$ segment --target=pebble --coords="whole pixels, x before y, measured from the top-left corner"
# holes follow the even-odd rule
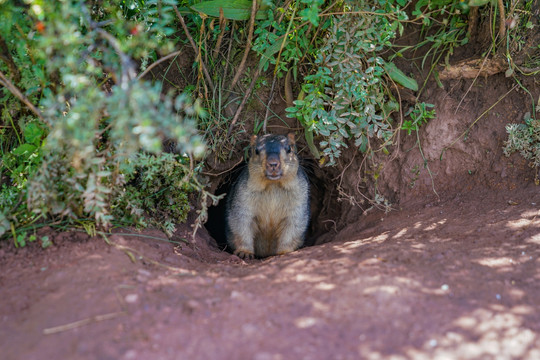
[[[127,296],[126,294],[125,301],[128,303],[134,303],[138,301],[138,294],[128,294]]]
[[[123,359],[129,360],[132,359],[137,359],[137,355],[138,355],[136,351],[134,350],[129,350],[124,354]]]
[[[138,269],[138,273],[143,276],[149,277],[151,276],[151,272],[147,270],[143,269]]]

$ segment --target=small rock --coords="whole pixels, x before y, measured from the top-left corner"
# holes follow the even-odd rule
[[[134,350],[129,350],[124,354],[123,359],[129,360],[132,359],[137,359],[137,352]]]
[[[151,272],[147,271],[149,270],[142,269],[138,269],[138,273],[143,276],[149,277],[151,276]]]
[[[242,299],[244,297],[243,294],[237,291],[233,290],[230,295],[230,298],[233,299]]]
[[[191,299],[192,300],[188,300],[185,304],[185,308],[187,311],[192,312],[200,308],[200,303],[195,300]]]
[[[138,294],[128,294],[127,296],[126,294],[125,301],[128,303],[134,303],[138,301]]]

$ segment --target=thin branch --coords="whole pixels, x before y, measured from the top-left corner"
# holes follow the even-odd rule
[[[45,120],[42,114],[39,109],[34,106],[24,94],[4,75],[2,71],[0,71],[0,84],[10,91],[14,96],[20,100],[44,123],[50,126]]]
[[[440,160],[442,160],[442,158],[445,152],[450,148],[460,139],[467,134],[475,124],[493,108],[501,101],[511,92],[516,89],[519,85],[520,84],[515,84],[512,88],[503,95],[494,103],[487,109],[478,117],[476,118],[466,130],[449,145],[444,147],[441,152],[440,156]]]
[[[122,51],[120,45],[117,40],[110,34],[104,30],[100,28],[95,28],[96,32],[103,38],[108,41],[120,58],[122,70],[121,79],[121,85],[123,89],[127,89],[129,82],[136,77],[135,72],[135,67],[130,57]]]
[[[224,36],[227,23],[227,19],[224,17],[223,8],[220,8],[220,16],[219,21],[220,33],[216,42],[215,49],[214,47],[213,54],[213,58],[216,59],[219,53],[222,42]]]
[[[215,174],[214,173],[204,172],[200,172],[205,175],[215,177],[220,176],[232,170],[237,166],[241,164],[244,160],[243,156],[242,158],[241,156],[240,160],[233,165],[229,168],[227,168],[227,169]]]
[[[263,125],[263,133],[266,134],[267,128],[267,122],[270,109],[274,96],[274,91],[277,75],[278,74],[274,73],[272,84],[270,92],[266,110]],[[289,74],[288,72],[287,75]]]
[[[255,72],[250,85],[246,92],[242,101],[238,108],[230,125],[227,134],[228,135],[230,134],[233,128],[238,120],[243,109],[254,88],[256,82],[260,74],[260,68],[258,68]]]
[[[90,28],[93,30],[109,43],[120,58],[121,66],[122,71],[120,84],[123,89],[129,89],[129,82],[134,79],[136,75],[135,68],[134,64],[132,60],[126,53],[122,51],[120,44],[117,39],[106,31],[100,27],[107,24],[107,22],[95,22],[92,18],[87,8],[82,0],[80,2],[81,10]]]
[[[176,5],[173,5],[175,12],[188,39],[196,55],[197,59],[199,59],[200,64],[203,70],[204,76],[213,93],[214,89],[214,85],[209,74],[205,64],[200,56],[199,50],[190,33],[188,28],[183,18]]]
[[[499,14],[500,19],[499,22],[500,23],[499,28],[499,33],[501,40],[504,39],[506,29],[505,12],[504,7],[503,0],[498,0]]]
[[[150,65],[140,74],[137,76],[137,80],[139,80],[143,78],[149,71],[161,63],[169,59],[177,56],[181,54],[182,51],[177,51],[175,52],[174,52],[161,58]]]
[[[223,79],[227,79],[228,70],[230,62],[230,58],[233,41],[234,35],[235,25],[235,21],[233,21],[231,26],[231,30],[229,44],[227,54],[225,61],[225,68],[223,74]]]
[[[87,318],[77,321],[63,325],[44,329],[43,332],[44,335],[48,335],[62,332],[74,329],[94,322],[98,322],[115,318],[119,316],[128,314],[124,311],[120,311],[122,312],[117,312],[100,315],[95,316]]]
[[[232,81],[230,88],[230,91],[233,91],[236,84],[244,71],[245,64],[251,48],[252,38],[253,40],[254,26],[257,9],[257,0],[252,0],[251,18],[250,16],[249,30],[247,42],[245,51],[235,76]]]

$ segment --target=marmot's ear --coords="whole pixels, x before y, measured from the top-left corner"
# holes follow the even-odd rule
[[[251,138],[250,142],[251,150],[251,156],[255,156],[253,155],[258,154],[256,147],[257,141],[257,136],[255,135],[254,134]]]
[[[291,146],[295,145],[295,137],[294,133],[290,133],[287,135],[289,142],[289,143]]]

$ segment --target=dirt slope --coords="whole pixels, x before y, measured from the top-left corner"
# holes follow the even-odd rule
[[[10,249],[1,249],[0,282],[0,345],[3,359],[378,359],[540,359],[540,217],[538,188],[531,184],[519,190],[505,192],[483,191],[455,196],[445,202],[407,209],[387,215],[372,213],[338,233],[333,242],[304,249],[288,255],[246,262],[210,247],[203,231],[194,244],[178,246],[151,238],[123,235],[110,236],[113,247],[98,239],[87,240],[79,233],[57,234],[54,238],[55,246],[44,255],[27,248],[13,255]],[[162,237],[157,231],[146,236]]]

